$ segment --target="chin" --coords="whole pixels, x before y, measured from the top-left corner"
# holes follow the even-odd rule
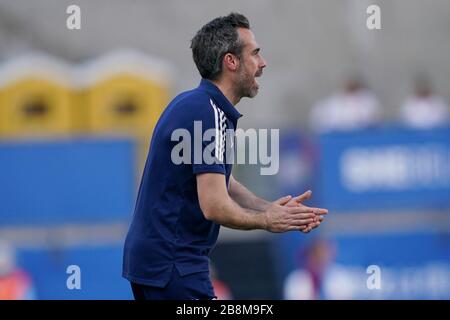
[[[255,97],[258,93],[259,89],[259,85],[255,83],[253,83],[253,84],[242,87],[242,97],[246,97],[251,98]]]
[[[255,97],[258,93],[259,89],[259,87],[255,87],[257,88],[252,88],[254,89],[250,90],[250,98],[251,98]]]
[[[249,98],[253,98],[257,95],[258,91],[259,90],[250,90],[252,91],[248,91],[245,95],[242,96],[245,97]]]

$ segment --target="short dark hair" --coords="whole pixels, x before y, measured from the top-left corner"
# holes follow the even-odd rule
[[[220,17],[216,18],[205,25],[199,30],[191,41],[191,46],[194,61],[202,77],[211,80],[215,80],[222,73],[222,60],[226,53],[232,53],[239,57],[242,53],[243,45],[239,38],[237,28],[241,28],[250,29],[249,21],[244,15],[237,13],[231,13],[224,17]]]

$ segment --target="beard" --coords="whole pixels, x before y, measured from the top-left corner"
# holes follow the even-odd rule
[[[257,74],[261,74],[262,71],[258,71],[258,73],[256,74],[252,74],[246,70],[245,66],[241,65],[240,67],[241,69],[239,73],[239,77],[236,84],[236,96],[239,97],[245,97],[252,98],[256,96],[258,92],[259,88],[259,86],[255,79],[255,78]]]

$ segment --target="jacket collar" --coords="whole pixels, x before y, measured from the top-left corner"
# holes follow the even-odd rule
[[[212,96],[212,97],[229,119],[234,122],[242,116],[232,104],[225,96],[219,88],[215,84],[208,80],[203,78],[200,83],[199,88],[204,90]]]

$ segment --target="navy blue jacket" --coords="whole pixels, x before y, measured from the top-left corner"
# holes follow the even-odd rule
[[[233,165],[227,161],[227,155],[234,150],[234,135],[230,135],[230,130],[235,130],[240,114],[215,85],[210,81],[203,79],[197,88],[180,94],[167,106],[154,129],[151,144],[139,190],[134,215],[125,241],[123,265],[123,276],[131,282],[152,286],[163,287],[169,282],[172,269],[176,267],[181,276],[209,270],[209,255],[217,240],[220,226],[204,217],[200,207],[197,193],[196,174],[203,173],[219,173],[225,175],[227,186]],[[211,163],[203,154],[208,155],[215,160]],[[201,137],[207,132],[214,134],[209,136]]]

